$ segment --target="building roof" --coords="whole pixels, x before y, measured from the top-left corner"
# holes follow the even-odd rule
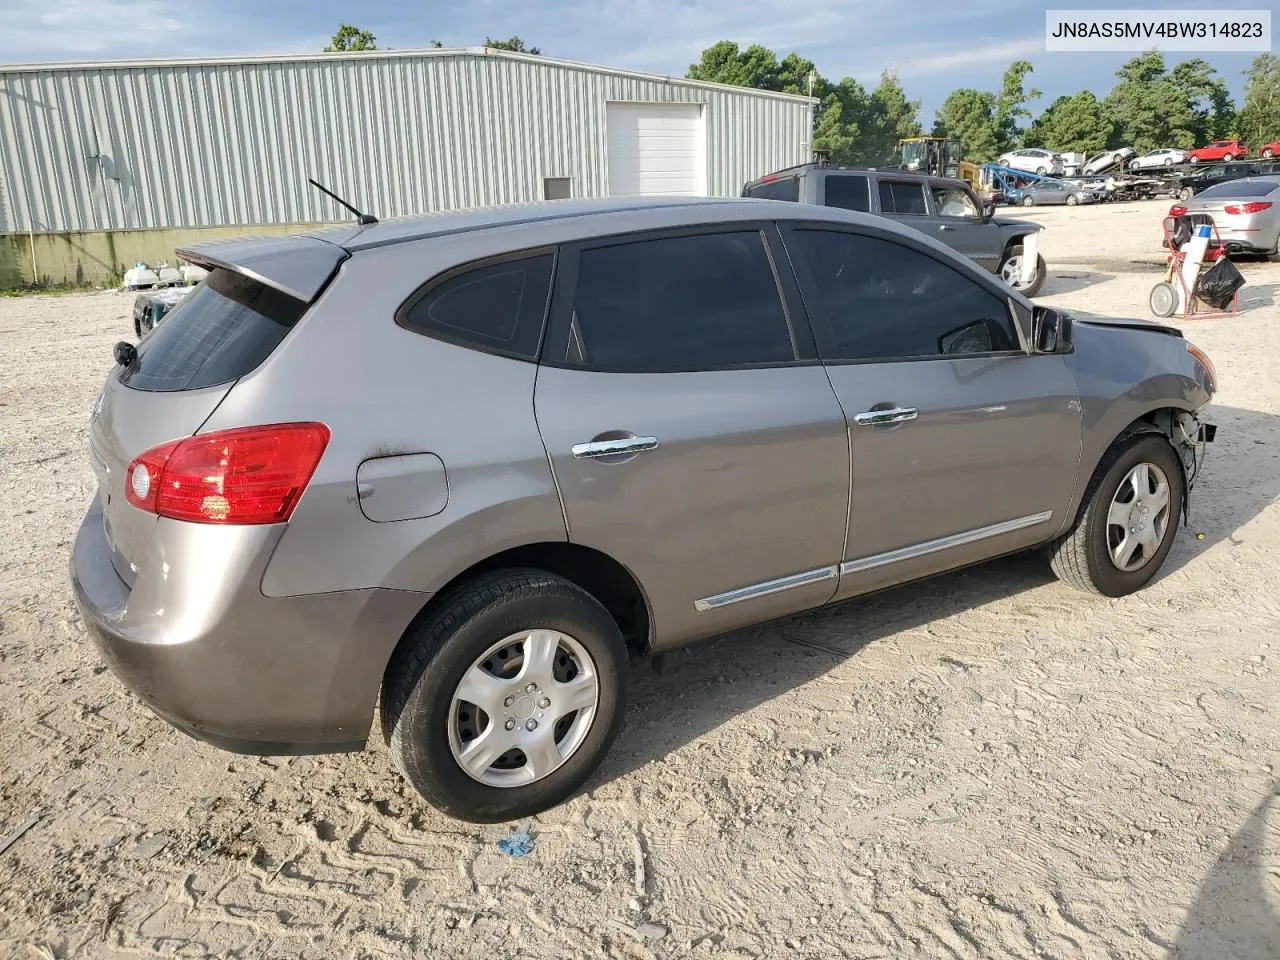
[[[450,57],[495,58],[533,63],[568,69],[665,82],[684,86],[720,88],[744,95],[788,100],[804,103],[817,103],[817,98],[740,86],[590,64],[574,61],[484,47],[400,49],[381,49],[372,51],[262,54],[199,57],[78,61],[64,61],[0,64],[0,74],[52,72],[57,71],[118,70],[290,63],[323,61]]]

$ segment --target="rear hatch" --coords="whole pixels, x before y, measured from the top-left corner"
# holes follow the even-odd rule
[[[155,446],[196,433],[239,379],[259,366],[278,347],[347,254],[343,249],[317,240],[288,238],[214,243],[178,251],[179,255],[211,272],[137,347],[137,359],[127,367],[115,366],[95,407],[90,430],[90,458],[98,481],[105,531],[116,573],[132,588],[139,571],[152,559],[150,555],[157,517],[129,504],[124,487],[128,465],[139,455]]]

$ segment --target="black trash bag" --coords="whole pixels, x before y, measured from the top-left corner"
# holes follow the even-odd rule
[[[1213,308],[1219,310],[1226,310],[1231,306],[1236,293],[1246,282],[1242,274],[1227,257],[1222,257],[1207,270],[1201,273],[1196,284],[1195,296]]]
[[[1192,239],[1198,227],[1205,225],[1213,226],[1214,222],[1211,215],[1199,213],[1189,213],[1173,218],[1171,241],[1173,247],[1179,250]],[[1219,246],[1215,239],[1211,239],[1209,246],[1214,247]]]

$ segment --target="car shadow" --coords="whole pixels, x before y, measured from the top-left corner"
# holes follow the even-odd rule
[[[608,782],[675,751],[732,718],[822,675],[882,639],[1049,584],[1054,580],[1043,550],[1033,550],[759,625],[672,651],[662,659],[661,674],[643,662],[634,663],[625,728],[592,782]],[[1219,427],[1192,495],[1190,525],[1181,526],[1161,577],[1189,565],[1217,543],[1243,544],[1238,531],[1280,496],[1280,416],[1216,405],[1208,419]],[[1082,596],[1080,603],[1103,602]],[[1232,463],[1230,475],[1219,465]]]
[[[1105,282],[1114,278],[1112,274],[1083,270],[1072,270],[1070,271],[1050,271],[1038,293],[1040,297],[1064,294],[1084,289]]]
[[[1274,869],[1275,851],[1280,848],[1280,783],[1272,783],[1267,797],[1256,807],[1239,831],[1233,836],[1201,884],[1172,950],[1172,956],[1181,960],[1274,960],[1280,956],[1280,915],[1269,870]]]

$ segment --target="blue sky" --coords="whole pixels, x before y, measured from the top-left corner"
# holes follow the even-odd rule
[[[478,46],[485,38],[518,35],[550,56],[681,76],[703,48],[721,39],[763,44],[783,54],[793,50],[814,60],[821,72],[833,80],[849,74],[870,88],[884,68],[896,68],[910,97],[923,100],[921,119],[928,126],[946,94],[959,85],[998,90],[1001,73],[1011,60],[1025,57],[1036,67],[1029,84],[1043,90],[1042,107],[1058,95],[1088,88],[1104,95],[1113,84],[1115,69],[1132,54],[1044,52],[1044,9],[1105,8],[1102,2],[991,0],[723,0],[481,0],[412,5],[372,0],[220,0],[218,4],[194,5],[182,0],[0,0],[0,62],[319,51],[340,22],[351,22],[376,34],[379,45],[404,49],[426,47],[435,38],[450,46]],[[1202,53],[1225,78],[1238,101],[1243,93],[1243,71],[1255,54]],[[1213,8],[1204,2],[1124,0],[1126,8]],[[1169,54],[1169,63],[1197,54]],[[1244,0],[1230,7],[1261,6]]]

